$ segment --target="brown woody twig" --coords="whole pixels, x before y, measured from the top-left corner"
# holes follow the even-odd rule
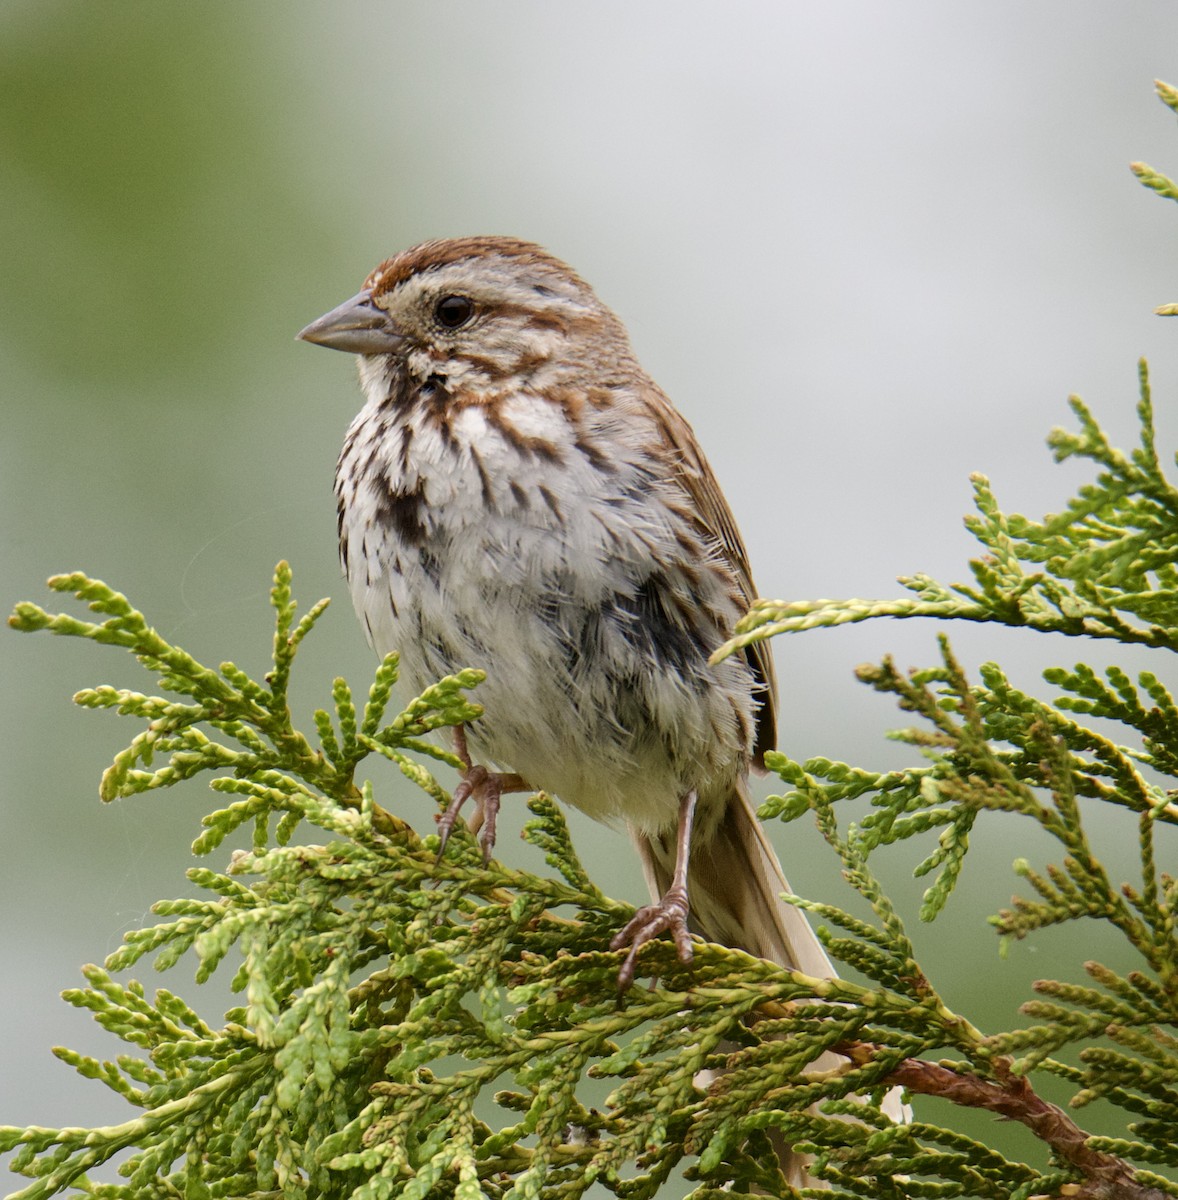
[[[1076,1168],[1086,1178],[1081,1182],[1068,1185],[1058,1196],[1073,1200],[1170,1200],[1165,1192],[1138,1181],[1135,1170],[1120,1157],[1088,1147],[1088,1135],[1058,1106],[1039,1097],[1026,1078],[1012,1072],[1010,1058],[998,1058],[991,1063],[996,1079],[963,1074],[948,1067],[918,1059],[906,1059],[881,1082],[905,1088],[911,1093],[936,1096],[961,1106],[981,1108],[1022,1124],[1050,1147],[1057,1159]],[[868,1064],[878,1052],[878,1048],[863,1042],[837,1046],[837,1051],[859,1066]]]

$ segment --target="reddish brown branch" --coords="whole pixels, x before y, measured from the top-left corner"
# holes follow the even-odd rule
[[[961,1106],[981,1108],[1022,1124],[1051,1148],[1057,1158],[1081,1171],[1085,1179],[1060,1194],[1071,1200],[1169,1200],[1166,1193],[1138,1181],[1134,1169],[1119,1157],[1088,1147],[1088,1136],[1063,1109],[1037,1095],[1026,1078],[1012,1073],[1009,1059],[997,1059],[992,1065],[997,1077],[994,1081],[959,1073],[947,1067],[917,1059],[907,1059],[881,1082],[904,1087],[914,1094],[936,1096]],[[855,1042],[836,1049],[857,1065],[866,1065],[878,1054],[878,1047]]]

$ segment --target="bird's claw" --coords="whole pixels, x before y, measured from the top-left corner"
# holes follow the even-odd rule
[[[619,993],[626,991],[635,978],[638,951],[648,942],[668,931],[672,934],[680,962],[685,964],[691,962],[693,955],[690,935],[687,925],[689,907],[686,889],[672,886],[657,903],[641,907],[632,919],[615,935],[610,944],[611,950],[619,950],[628,945],[630,949],[619,971],[618,982]]]
[[[474,796],[476,808],[470,824],[476,832],[485,863],[490,860],[496,840],[496,828],[503,782],[502,777],[480,765],[468,765],[452,795],[451,801],[446,810],[436,818],[440,840],[438,856],[440,860],[466,801]]]

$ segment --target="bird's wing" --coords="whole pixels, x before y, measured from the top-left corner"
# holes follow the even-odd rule
[[[680,480],[692,501],[704,529],[718,542],[731,569],[745,607],[750,607],[757,594],[749,565],[748,554],[730,508],[689,424],[660,390],[656,389],[660,414],[664,419],[668,448],[678,461]],[[759,642],[746,648],[744,654],[759,683],[755,761],[762,766],[764,753],[775,748],[777,686],[769,642]]]

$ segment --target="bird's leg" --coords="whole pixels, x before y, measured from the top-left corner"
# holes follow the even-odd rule
[[[497,816],[500,808],[500,798],[503,793],[531,790],[528,784],[517,774],[489,772],[485,766],[473,764],[467,746],[464,725],[454,727],[455,752],[464,765],[462,778],[453,792],[451,801],[445,812],[436,817],[440,838],[438,856],[440,860],[465,802],[473,796],[475,801],[475,809],[468,825],[476,835],[485,861],[489,861],[495,844]]]
[[[664,932],[670,930],[681,962],[689,963],[693,955],[687,923],[689,908],[687,882],[693,824],[698,795],[693,788],[680,799],[676,840],[676,858],[671,885],[656,903],[642,907],[610,943],[611,950],[618,950],[629,944],[630,949],[619,972],[618,985],[620,992],[626,991],[635,976],[637,955],[642,946]]]

